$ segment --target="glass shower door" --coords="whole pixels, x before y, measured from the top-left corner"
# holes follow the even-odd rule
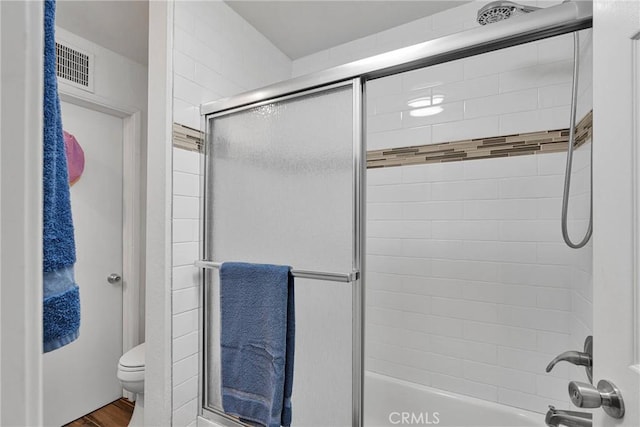
[[[349,82],[207,117],[208,123],[208,138],[206,150],[204,258],[216,262],[233,261],[290,265],[293,269],[323,272],[350,273],[360,268],[359,239],[359,213],[360,133],[354,131],[355,122],[359,123],[359,98],[354,97],[354,87],[359,88],[358,84]],[[357,355],[359,338],[353,335],[354,299],[359,300],[359,281],[348,283],[295,278],[296,334],[293,397],[293,424],[297,426],[347,426],[352,424],[353,377],[352,362]],[[205,413],[221,415],[220,368],[219,276],[217,269],[208,269],[205,275]]]

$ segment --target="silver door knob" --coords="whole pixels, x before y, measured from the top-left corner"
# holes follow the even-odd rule
[[[121,281],[121,277],[120,275],[116,273],[111,273],[107,278],[108,283],[113,284],[115,284]]]
[[[581,408],[595,408],[602,407],[605,412],[610,416],[614,418],[623,418],[625,411],[624,403],[618,388],[610,382],[605,380],[600,380],[598,384],[597,388],[590,384],[579,382],[569,382],[569,395],[574,405]]]

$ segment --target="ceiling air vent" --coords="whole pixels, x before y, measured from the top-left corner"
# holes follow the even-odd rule
[[[56,42],[56,69],[57,75],[63,82],[88,91],[93,93],[93,55],[86,53],[75,48],[72,48],[67,45]]]

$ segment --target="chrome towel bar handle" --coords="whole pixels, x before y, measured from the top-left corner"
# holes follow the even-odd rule
[[[349,273],[320,272],[318,271],[304,270],[292,269],[291,272],[294,277],[337,282],[348,283],[358,280],[360,276],[359,271],[353,271]],[[219,269],[223,263],[219,262],[203,260],[198,260],[193,263],[197,267],[207,269]]]

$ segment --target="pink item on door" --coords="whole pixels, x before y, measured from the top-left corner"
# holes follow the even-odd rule
[[[83,172],[85,163],[84,153],[79,143],[73,135],[63,130],[64,136],[65,148],[67,160],[69,180],[70,185],[76,184]]]

